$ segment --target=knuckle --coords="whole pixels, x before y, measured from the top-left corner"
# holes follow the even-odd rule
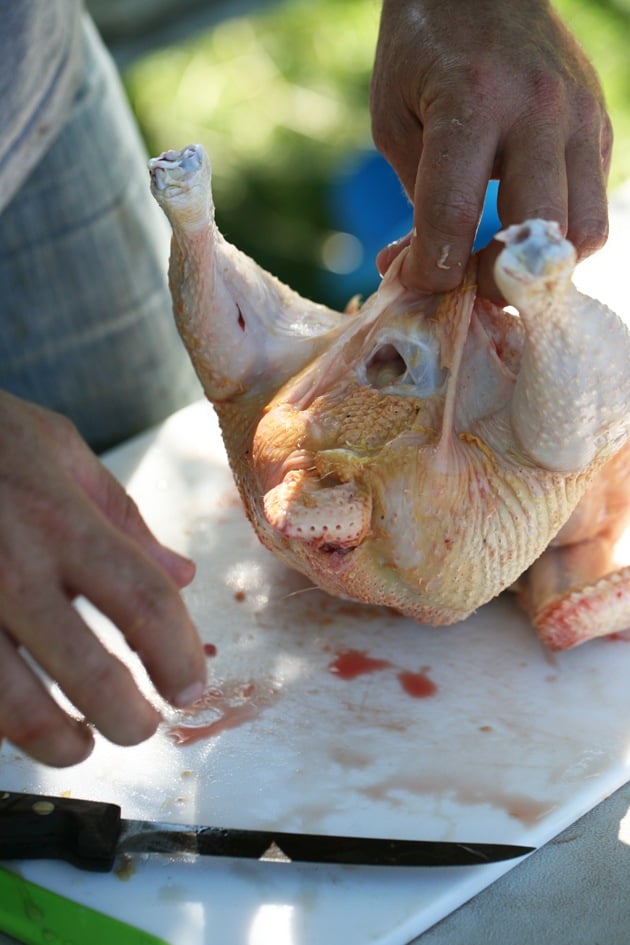
[[[600,151],[603,168],[607,176],[610,166],[614,137],[614,133],[611,121],[607,114],[602,129],[600,139]]]
[[[159,719],[151,707],[143,711],[145,705],[129,670],[113,656],[100,651],[98,658],[85,665],[80,679],[74,681],[68,694],[85,715],[88,720],[113,742],[123,745],[137,744],[152,735]]]
[[[445,246],[451,247],[471,241],[480,216],[480,205],[476,194],[465,188],[454,186],[446,193],[433,193],[422,209],[421,216],[417,223],[417,230],[421,231],[440,247]]]
[[[0,550],[0,617],[5,607],[9,607],[16,602],[27,600],[32,592],[31,581],[24,569],[20,567],[12,555]]]
[[[121,677],[126,676],[126,671],[120,662],[114,657],[99,648],[92,659],[84,659],[82,664],[81,675],[73,685],[71,697],[83,710],[90,714],[90,706],[103,705],[110,703],[118,697],[121,687]]]
[[[9,741],[25,753],[46,764],[63,767],[75,764],[83,760],[91,750],[93,743],[91,734],[86,726],[65,716],[58,707],[39,708],[29,705],[28,713],[13,712],[10,723],[2,725],[4,734]]]
[[[566,84],[562,76],[553,70],[537,69],[532,74],[530,84],[530,103],[536,112],[553,120],[557,120],[558,113],[564,106],[566,99]]]
[[[44,442],[48,441],[55,450],[71,451],[79,444],[83,442],[76,426],[70,418],[58,412],[39,407],[34,407],[33,417],[38,427],[39,434]]]
[[[133,608],[136,615],[136,622],[143,626],[166,621],[172,618],[178,609],[179,597],[169,582],[157,575],[154,579],[138,584],[133,590]]]
[[[183,603],[176,587],[166,576],[156,574],[154,579],[136,583],[130,590],[129,611],[133,616],[124,629],[124,634],[130,648],[139,653],[145,661],[151,658],[150,648],[153,642],[167,628],[177,626],[183,622],[185,612]]]
[[[603,103],[599,98],[595,97],[589,89],[584,87],[578,87],[573,93],[574,113],[576,117],[576,124],[581,131],[596,138],[610,123]]]
[[[37,743],[50,743],[58,740],[59,730],[64,726],[54,714],[39,710],[35,707],[31,706],[28,713],[15,712],[10,721],[3,726],[8,739],[18,746],[27,751]]]
[[[494,110],[495,106],[500,102],[504,94],[506,78],[503,70],[495,62],[493,56],[481,56],[471,62],[465,63],[460,71],[465,79],[464,89],[457,89],[456,101],[460,109],[462,101],[467,103],[467,109],[470,116],[474,115],[480,106],[484,110]]]
[[[607,216],[592,216],[573,223],[570,227],[568,236],[575,248],[580,259],[585,258],[603,247],[608,237],[608,221]]]
[[[78,431],[74,422],[64,415],[59,413],[51,413],[51,430],[58,441],[65,445],[70,441],[76,441],[80,439]]]
[[[136,503],[113,477],[107,476],[103,480],[103,490],[101,498],[101,508],[106,518],[117,525],[115,526],[124,532],[134,531],[142,522],[142,518]]]
[[[391,108],[384,110],[373,110],[371,116],[371,132],[374,143],[378,150],[392,165],[396,166],[400,154],[406,152],[410,139],[418,136],[420,131],[419,123],[400,114],[398,110]]]

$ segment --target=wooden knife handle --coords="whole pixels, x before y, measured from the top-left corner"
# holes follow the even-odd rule
[[[64,860],[82,869],[105,872],[112,870],[116,855],[116,848],[121,828],[121,809],[117,805],[69,798],[14,793],[0,790],[0,859],[51,859]]]

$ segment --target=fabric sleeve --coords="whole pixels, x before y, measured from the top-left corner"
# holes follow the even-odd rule
[[[63,123],[79,80],[82,54],[81,29],[82,4],[76,0],[20,0],[20,2],[0,2],[0,213],[51,144]]]

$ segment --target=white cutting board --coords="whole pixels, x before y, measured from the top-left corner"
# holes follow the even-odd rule
[[[106,462],[127,486],[158,536],[197,560],[197,577],[184,596],[205,641],[217,649],[208,659],[213,694],[205,714],[192,720],[172,711],[157,736],[135,749],[118,748],[99,739],[91,759],[69,770],[40,767],[6,745],[0,751],[0,787],[11,790],[70,794],[120,803],[124,816],[288,830],[542,845],[628,780],[630,769],[630,634],[599,640],[557,656],[544,651],[510,596],[492,603],[459,626],[443,629],[422,628],[389,612],[331,599],[276,562],[258,543],[244,517],[227,467],[213,411],[201,402],[175,415],[157,430],[111,453]],[[19,866],[29,880],[181,945],[403,945],[519,862],[445,870],[308,866],[154,857],[136,859],[124,876],[84,874],[64,864],[32,863]],[[173,725],[216,724],[197,742],[180,746],[172,740]],[[113,627],[86,606],[86,616],[114,649],[124,653]],[[349,650],[386,664],[351,679],[331,670],[357,667],[362,660]],[[403,685],[432,688],[431,694],[410,694]],[[612,276],[603,282],[614,293]]]
[[[134,749],[117,748],[100,740],[92,757],[79,767],[58,771],[37,766],[6,745],[0,754],[0,785],[6,789],[70,794],[121,803],[125,816],[257,827],[454,840],[543,844],[627,780],[630,763],[630,639],[600,640],[558,656],[545,652],[509,597],[492,604],[458,627],[439,630],[421,627],[378,608],[374,610],[330,599],[278,564],[258,544],[242,514],[223,456],[211,408],[202,402],[174,416],[162,428],[110,456],[109,464],[128,484],[157,533],[197,560],[198,576],[185,596],[205,640],[218,648],[208,667],[218,697],[201,722],[232,718],[235,726],[185,747],[174,744],[167,732],[179,713],[152,740]],[[448,869],[386,869],[311,867],[158,858],[137,861],[129,879],[80,873],[69,867],[36,862],[23,868],[27,878],[159,935],[174,945],[322,945],[402,945],[514,865]],[[329,670],[348,649],[392,664],[348,680]],[[437,687],[432,695],[416,699],[403,690],[398,673],[421,673]],[[94,625],[109,638],[112,628],[92,613]]]

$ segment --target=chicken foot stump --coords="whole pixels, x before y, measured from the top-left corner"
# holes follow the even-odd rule
[[[173,228],[170,279],[177,325],[203,386],[218,415],[229,460],[250,521],[264,545],[331,594],[394,608],[418,621],[439,625],[457,622],[507,588],[515,587],[542,640],[558,649],[630,626],[630,446],[630,335],[619,318],[600,303],[578,293],[571,281],[576,254],[554,223],[532,219],[498,236],[506,244],[497,262],[496,280],[518,316],[477,296],[473,260],[460,289],[438,296],[409,291],[399,282],[402,254],[393,261],[376,294],[343,314],[300,297],[225,240],[215,225],[208,157],[199,145],[168,152],[150,162],[151,187]]]

